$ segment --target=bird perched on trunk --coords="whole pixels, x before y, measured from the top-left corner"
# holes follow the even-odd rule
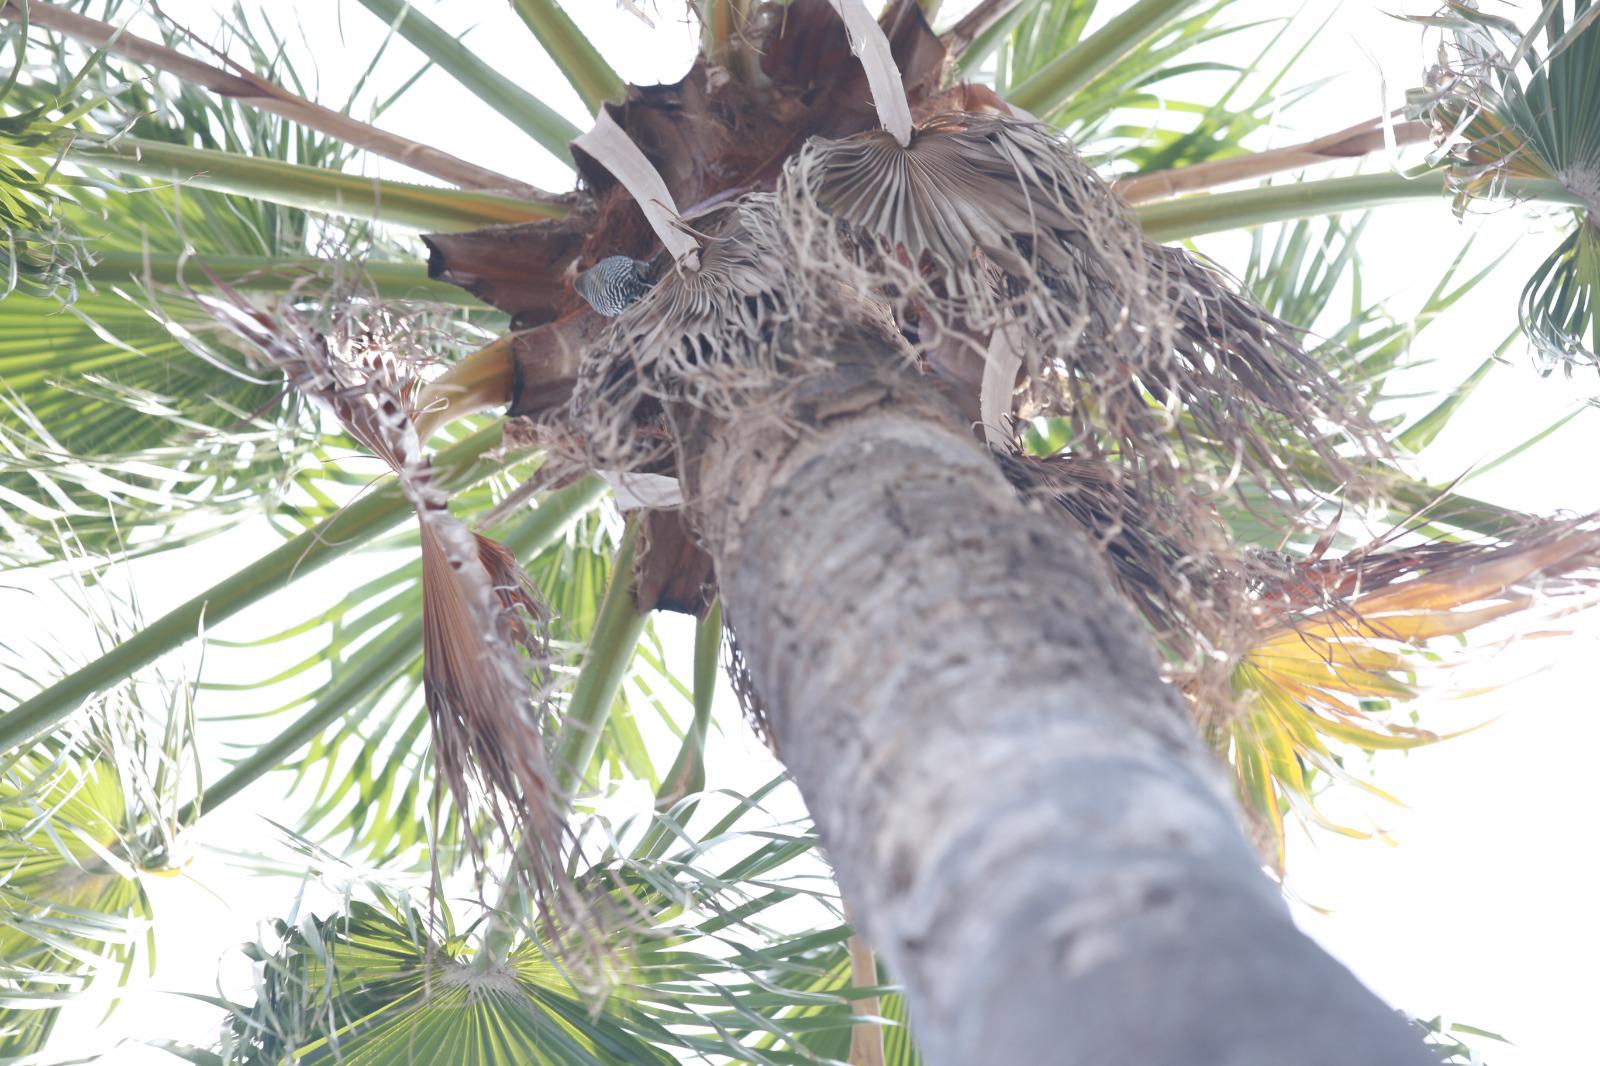
[[[616,317],[645,294],[653,284],[645,277],[646,263],[620,254],[602,259],[589,269],[578,274],[574,281],[574,287],[596,312],[605,317]]]

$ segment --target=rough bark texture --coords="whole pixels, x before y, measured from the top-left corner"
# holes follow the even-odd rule
[[[1243,834],[1218,768],[1191,729],[1176,694],[1159,680],[1154,654],[1140,625],[1111,590],[1094,548],[1024,505],[927,383],[885,368],[888,340],[868,341],[833,381],[804,387],[794,413],[817,428],[801,435],[755,421],[717,430],[690,468],[693,506],[713,552],[726,607],[783,759],[799,784],[862,931],[904,985],[924,1054],[931,1064],[1058,1063],[1088,1066],[1420,1066],[1433,1061],[1402,1020],[1297,930]]]

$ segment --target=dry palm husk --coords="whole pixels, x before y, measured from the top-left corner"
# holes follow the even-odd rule
[[[926,347],[963,343],[987,359],[996,331],[1005,331],[1026,372],[1022,393],[1024,413],[1064,416],[1074,422],[1076,451],[1114,456],[1120,470],[1164,478],[1194,448],[1222,454],[1225,465],[1288,490],[1273,452],[1283,434],[1309,443],[1328,464],[1341,466],[1340,441],[1376,451],[1376,436],[1349,395],[1307,354],[1293,329],[1258,308],[1218,270],[1192,254],[1147,241],[1125,205],[1064,141],[1039,123],[988,114],[945,113],[923,123],[906,149],[876,130],[837,141],[812,140],[789,162],[777,192],[781,221],[806,278],[879,294]]]

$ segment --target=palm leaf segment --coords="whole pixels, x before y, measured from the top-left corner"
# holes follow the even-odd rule
[[[1595,361],[1600,350],[1600,117],[1593,112],[1594,86],[1600,83],[1600,5],[1590,0],[1574,0],[1569,23],[1563,3],[1548,3],[1532,26],[1523,31],[1506,19],[1476,10],[1476,5],[1452,2],[1435,16],[1415,20],[1439,28],[1445,35],[1427,89],[1412,93],[1412,109],[1431,121],[1446,158],[1459,212],[1475,198],[1499,193],[1508,180],[1520,178],[1557,183],[1579,203],[1573,230],[1530,278],[1522,293],[1520,321],[1548,368]]]
[[[5,551],[11,562],[28,563],[63,557],[71,549],[106,554],[140,526],[161,530],[181,513],[239,514],[260,499],[276,499],[307,448],[282,430],[298,423],[300,409],[228,348],[211,343],[200,326],[206,316],[182,291],[144,289],[136,279],[144,268],[97,274],[96,258],[131,251],[135,264],[161,254],[301,252],[307,217],[226,196],[84,176],[65,189],[58,177],[48,182],[54,238],[53,276],[40,273],[0,302],[0,403],[5,410],[0,480],[18,534]],[[65,112],[53,102],[83,90],[72,83],[54,86],[44,72],[27,90],[37,103],[10,122],[31,116],[34,129],[0,148],[1,165],[22,166],[32,157],[59,170],[66,147],[122,122],[98,94]],[[148,134],[178,138],[238,119],[235,107],[189,90],[159,109],[135,87],[118,92],[129,106],[151,105],[140,123]],[[244,126],[238,146],[266,153],[285,123]],[[101,94],[116,91],[103,71],[92,65],[78,79]],[[9,247],[28,248],[24,225],[8,216]],[[75,530],[70,549],[58,537],[63,522]]]
[[[84,263],[84,249],[67,234],[59,214],[60,194],[52,175],[61,158],[65,133],[96,103],[92,101],[62,108],[52,99],[15,107],[11,98],[18,96],[13,83],[0,88],[0,236],[0,298],[19,291],[35,295],[49,295],[64,285],[70,286]],[[63,86],[64,94],[73,92],[74,85]]]
[[[0,960],[0,1056],[8,1059],[37,1053],[48,1038],[61,1004],[99,978],[127,979],[136,963],[139,944],[152,917],[140,876],[169,873],[166,840],[155,830],[161,812],[150,805],[176,784],[170,774],[154,792],[134,784],[138,773],[107,741],[91,736],[79,745],[43,744],[8,758],[0,770]]]

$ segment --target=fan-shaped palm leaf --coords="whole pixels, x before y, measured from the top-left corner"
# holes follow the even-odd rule
[[[62,86],[54,97],[43,92],[29,92],[25,101],[16,84],[24,49],[19,40],[17,51],[20,62],[0,91],[0,300],[18,290],[36,296],[48,295],[64,285],[70,288],[74,271],[87,256],[80,244],[66,231],[59,216],[61,195],[55,172],[60,163],[67,132],[99,102],[93,98],[74,100],[78,87],[76,80]]]
[[[356,886],[353,903],[335,915],[276,926],[274,939],[246,949],[257,962],[254,1005],[222,1003],[231,1013],[219,1053],[174,1048],[199,1063],[306,1061],[387,1062],[406,1055],[455,1062],[495,1062],[500,1055],[536,1063],[671,1062],[677,1051],[758,1061],[795,1062],[791,1055],[762,1058],[751,1037],[808,1030],[804,1019],[784,1020],[798,1005],[839,1000],[805,988],[816,975],[815,955],[843,939],[835,929],[778,935],[765,927],[771,910],[810,896],[829,906],[833,891],[817,880],[814,840],[804,829],[774,823],[761,807],[778,780],[748,798],[724,793],[692,797],[652,819],[636,849],[610,850],[575,878],[578,888],[627,916],[626,928],[614,934],[605,989],[578,992],[541,931],[511,920],[512,940],[503,950],[471,952],[470,930],[458,931],[448,908],[438,901],[425,913],[377,885]],[[689,811],[702,812],[693,828]]]
[[[1575,229],[1531,277],[1522,294],[1521,320],[1532,341],[1551,366],[1594,360],[1600,348],[1600,117],[1593,112],[1593,87],[1600,82],[1600,6],[1586,0],[1572,2],[1570,24],[1561,0],[1551,0],[1525,34],[1504,19],[1478,12],[1475,5],[1451,2],[1435,16],[1415,19],[1447,33],[1427,89],[1413,93],[1413,107],[1431,121],[1444,148],[1459,213],[1476,197],[1501,193],[1510,178],[1557,182],[1579,205]]]
[[[65,232],[114,257],[124,249],[122,273],[82,260],[61,300],[18,297],[0,304],[0,375],[8,413],[5,467],[0,479],[26,532],[11,555],[15,560],[62,557],[59,522],[75,525],[74,548],[106,555],[139,530],[197,510],[237,518],[244,500],[272,507],[297,477],[307,445],[285,430],[298,422],[298,405],[275,383],[211,337],[204,314],[180,289],[138,288],[146,258],[194,256],[187,276],[201,279],[205,255],[303,256],[310,227],[307,215],[255,200],[171,187],[113,187],[72,187],[54,212]],[[137,125],[146,136],[170,143],[222,136],[231,147],[259,156],[285,154],[340,165],[351,149],[315,135],[294,135],[284,122],[251,113],[185,85],[166,93],[157,82],[118,82],[92,63],[80,77],[101,93],[54,125],[49,139],[58,155],[72,127],[104,127],[118,121],[102,101],[110,99],[142,113]],[[29,94],[45,100],[66,91],[43,78],[29,82]],[[118,530],[107,520],[106,499],[117,502]],[[84,275],[102,279],[101,288],[81,290]],[[328,276],[359,274],[358,267],[329,269]]]
[[[240,1012],[223,1052],[227,1062],[277,1064],[284,1061],[382,1064],[409,1059],[486,1066],[510,1060],[542,1065],[604,1062],[670,1063],[673,1059],[638,1035],[625,1000],[594,1016],[535,942],[525,942],[500,963],[475,967],[465,938],[449,923],[448,912],[438,911],[441,921],[381,897],[375,903],[353,902],[348,912],[322,921],[312,916],[295,928],[279,927],[283,947],[271,953],[255,949],[261,977],[255,1005]]]

